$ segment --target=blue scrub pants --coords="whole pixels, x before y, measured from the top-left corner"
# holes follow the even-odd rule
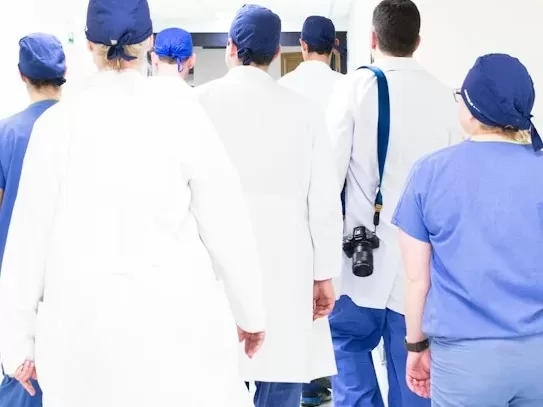
[[[32,381],[33,385],[36,390],[36,395],[32,397],[27,392],[15,379],[4,376],[2,383],[0,385],[0,407],[42,407],[42,393],[40,388],[37,383],[38,382]]]
[[[300,407],[302,389],[302,384],[290,383],[276,383],[256,382],[256,391],[254,401],[255,407]]]
[[[499,340],[494,339],[462,341],[451,341],[433,338],[431,342],[431,390],[433,407],[543,407],[543,335],[519,339]]]
[[[419,397],[408,389],[405,376],[407,353],[405,346],[406,329],[404,316],[388,309],[384,310],[359,307],[347,296],[342,296],[336,304],[335,308],[330,317],[330,322],[338,370],[338,375],[332,378],[332,383],[335,407],[385,407],[378,384],[371,353],[383,337],[385,347],[389,388],[388,407],[430,407],[430,401]]]

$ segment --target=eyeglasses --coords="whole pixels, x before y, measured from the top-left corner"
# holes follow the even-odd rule
[[[462,100],[461,89],[457,89],[453,90],[453,96],[454,98],[457,103],[461,101]]]

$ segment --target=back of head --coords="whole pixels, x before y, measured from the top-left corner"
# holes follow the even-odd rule
[[[169,28],[160,32],[155,39],[154,51],[161,62],[168,64],[176,64],[179,73],[184,70],[183,63],[193,56],[193,44],[191,34],[184,30],[179,28]]]
[[[19,69],[22,75],[27,78],[30,84],[36,88],[41,88],[47,86],[58,87],[65,83],[66,61],[64,50],[59,40],[55,37],[51,35],[40,33],[35,33],[23,37],[19,42]]]
[[[100,69],[121,69],[124,62],[143,60],[147,51],[146,46],[153,33],[149,7],[147,0],[125,0],[121,1],[99,0],[90,0],[87,13],[86,35],[89,42],[96,45],[93,49],[96,61]]]
[[[461,95],[464,102],[471,115],[490,132],[497,133],[516,139],[519,132],[525,132],[530,131],[531,141],[536,151],[543,149],[543,144],[531,120],[531,114],[535,101],[535,93],[533,81],[527,69],[518,59],[506,54],[489,54],[478,58],[466,77],[462,86]]]
[[[257,5],[245,5],[237,13],[231,26],[229,35],[231,40],[238,50],[237,56],[243,65],[251,65],[266,66],[270,65],[280,49],[281,23],[280,17],[268,9]]]
[[[310,16],[305,20],[301,34],[301,39],[307,44],[309,54],[314,52],[320,55],[330,55],[336,42],[336,33],[334,24],[330,19],[320,16]]]
[[[374,9],[373,18],[373,27],[377,40],[377,45],[382,52],[398,57],[406,57],[410,56],[415,52],[419,42],[419,38],[421,23],[421,19],[419,11],[416,5],[410,0],[384,0]]]

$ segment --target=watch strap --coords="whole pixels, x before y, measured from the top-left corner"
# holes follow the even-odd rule
[[[407,339],[405,342],[405,346],[408,352],[413,352],[418,353],[422,352],[426,350],[430,347],[429,339],[425,339],[425,340],[415,343],[411,343],[407,342]]]

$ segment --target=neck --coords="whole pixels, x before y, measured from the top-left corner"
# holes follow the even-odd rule
[[[46,100],[60,100],[62,92],[61,87],[42,87],[44,88],[36,89],[30,88],[28,92],[32,104],[35,103]]]
[[[306,61],[315,61],[322,62],[328,65],[330,64],[331,58],[331,54],[327,54],[321,55],[315,52],[308,54]]]
[[[383,51],[378,48],[372,50],[372,54],[374,59],[376,60],[384,58],[413,58],[413,54],[403,55],[401,56],[386,52]]]
[[[182,77],[181,73],[179,72],[177,64],[168,64],[162,63],[157,66],[157,72],[158,76],[177,77]]]
[[[267,73],[268,73],[269,69],[269,66],[263,65],[257,65],[253,63],[251,63],[250,66],[257,68]]]
[[[517,144],[529,144],[528,140],[526,142],[502,135],[503,134],[491,133],[480,133],[478,134],[472,134],[468,137],[474,141],[478,141],[482,142],[487,141],[492,141],[507,142]]]

